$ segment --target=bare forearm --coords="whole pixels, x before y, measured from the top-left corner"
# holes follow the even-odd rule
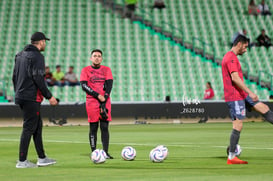
[[[233,83],[238,87],[244,91],[249,94],[253,92],[245,85],[245,83],[238,77],[234,77],[236,78],[232,78]]]

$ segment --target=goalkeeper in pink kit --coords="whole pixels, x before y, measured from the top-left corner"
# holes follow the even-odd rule
[[[89,131],[89,137],[90,145],[92,152],[96,149],[97,135],[98,127],[100,126],[103,149],[106,153],[109,160],[114,158],[108,153],[109,141],[109,131],[108,129],[109,125],[109,121],[111,121],[111,106],[110,95],[112,88],[113,82],[113,78],[112,73],[110,68],[101,64],[102,60],[102,50],[96,49],[91,52],[91,57],[90,59],[92,63],[91,65],[83,68],[81,72],[80,80],[82,88],[86,93],[86,108],[90,130]]]

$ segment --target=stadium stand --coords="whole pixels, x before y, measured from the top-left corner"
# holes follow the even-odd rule
[[[44,53],[47,64],[53,71],[56,64],[60,64],[63,70],[67,70],[68,66],[74,65],[74,71],[79,77],[82,68],[90,64],[90,49],[99,48],[104,51],[104,64],[111,67],[115,81],[112,96],[112,101],[163,101],[168,94],[172,101],[180,101],[185,97],[202,99],[206,81],[211,81],[215,92],[215,99],[221,99],[223,90],[220,67],[212,65],[209,60],[186,49],[180,45],[173,42],[167,37],[138,22],[131,22],[131,20],[114,13],[109,9],[105,9],[100,2],[85,0],[61,0],[57,1],[51,0],[40,1],[28,0],[15,0],[11,1],[0,1],[1,14],[0,19],[0,38],[4,43],[0,45],[1,71],[0,80],[5,80],[7,95],[14,95],[11,79],[14,57],[29,41],[30,35],[35,31],[43,31],[51,39]],[[253,37],[258,33],[260,24],[271,34],[273,30],[271,20],[260,18],[249,17],[238,11],[239,7],[246,7],[241,1],[236,9],[229,0],[217,1],[212,0],[200,1],[168,1],[167,8],[161,11],[156,10],[152,11],[154,21],[160,26],[160,20],[168,21],[172,25],[176,26],[183,30],[184,42],[191,42],[193,37],[197,37],[216,46],[216,56],[221,57],[230,47],[222,45],[229,40],[235,30],[240,29],[242,25],[249,29],[249,35]],[[261,48],[253,48],[243,59],[248,64],[250,75],[256,76],[263,73],[258,70],[272,71],[272,56],[268,56],[268,50]],[[80,102],[85,100],[85,94],[79,85],[75,87],[50,87],[54,95],[65,102]],[[269,91],[258,86],[254,83],[247,81],[253,90],[263,99],[268,99]],[[236,18],[229,20],[224,4],[228,2],[229,9],[235,9],[232,14],[238,14]],[[138,6],[145,9],[144,5],[151,1],[145,1]],[[269,81],[270,77],[265,74],[264,79]],[[122,4],[122,0],[117,1],[117,3]],[[171,25],[165,29],[172,29]],[[224,12],[222,16],[220,12]]]
[[[272,25],[272,19],[268,17],[258,16],[259,17],[250,16],[246,13],[247,5],[248,7],[247,1],[226,0],[220,1],[211,0],[197,1],[186,0],[184,1],[168,1],[168,7],[160,11],[156,9],[152,11],[155,21],[162,21],[169,22],[183,31],[184,41],[191,42],[193,37],[195,37],[211,45],[215,48],[215,56],[221,59],[226,52],[230,49],[230,43],[232,35],[237,31],[243,28],[247,29],[248,35],[253,42],[263,27],[271,36],[273,32]],[[249,64],[249,73],[252,78],[250,80],[256,80],[252,77],[258,77],[261,73],[261,80],[267,82],[271,82],[272,64],[272,56],[271,52],[273,48],[271,47],[268,51],[262,47],[254,48],[241,58],[242,59]],[[150,11],[151,1],[145,0],[139,4],[139,7],[146,10],[146,12]],[[271,0],[268,5],[273,8],[273,3]],[[267,88],[271,88],[268,84]],[[137,13],[141,15],[141,12]]]

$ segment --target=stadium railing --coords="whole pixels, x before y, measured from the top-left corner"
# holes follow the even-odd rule
[[[213,63],[217,63],[215,61],[215,49],[213,45],[209,44],[202,40],[196,37],[193,37],[192,40],[192,51],[193,51],[198,54],[199,54],[208,59],[213,61]],[[206,51],[207,47],[210,51],[210,53],[209,53]],[[201,46],[197,46],[197,44],[201,44]]]
[[[159,21],[159,23],[155,22],[154,17],[153,15],[147,12],[144,9],[138,8],[139,12],[135,12],[133,19],[139,21],[145,25],[150,27],[157,32],[161,32],[166,38],[170,38],[170,40],[174,40],[177,43],[184,44],[184,36],[183,31],[171,24],[165,21]]]

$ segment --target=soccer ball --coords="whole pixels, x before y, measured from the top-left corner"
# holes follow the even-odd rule
[[[163,162],[163,161],[165,158],[164,154],[162,150],[157,148],[155,148],[151,150],[150,153],[149,157],[152,162],[157,162],[155,163]]]
[[[240,145],[238,143],[236,146],[235,152],[236,156],[240,156],[240,155],[242,151],[242,149]],[[229,150],[230,146],[228,146],[227,149],[227,155],[229,155]]]
[[[104,158],[107,159],[108,156],[107,155],[105,151],[103,150],[101,150],[101,153]]]
[[[103,150],[98,149],[94,150],[91,154],[91,160],[94,161],[92,162],[96,164],[103,163],[106,161],[106,156],[107,158],[105,151]]]
[[[159,149],[163,152],[164,158],[165,160],[167,157],[169,153],[168,150],[169,149],[165,146],[163,145],[159,145],[155,148]]]
[[[123,148],[121,154],[121,155],[124,160],[131,161],[135,159],[136,155],[136,151],[133,147],[129,146],[127,146]]]

